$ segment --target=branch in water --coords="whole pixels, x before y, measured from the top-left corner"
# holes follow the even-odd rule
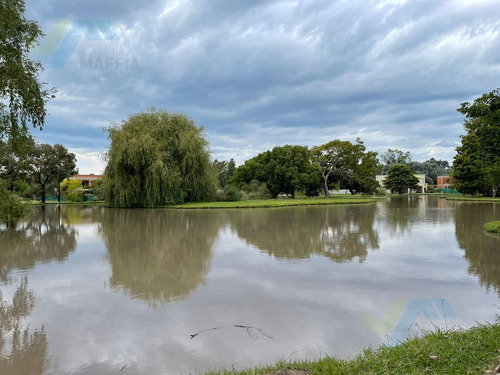
[[[273,339],[273,337],[265,333],[259,328],[250,326],[240,325],[234,325],[234,327],[239,328],[245,328],[250,336],[254,339],[257,339],[257,337],[252,336],[249,330],[252,329],[258,330],[262,335],[270,339]]]
[[[216,327],[212,328],[198,332],[194,334],[192,334],[190,335],[190,339],[192,339],[198,335],[202,333],[203,333],[214,330],[220,329],[223,327]]]

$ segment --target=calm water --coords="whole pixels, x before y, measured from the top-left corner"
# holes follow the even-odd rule
[[[99,207],[41,207],[32,218],[15,231],[0,231],[0,289],[3,302],[0,311],[0,374],[115,374],[124,367],[123,374],[187,373],[226,367],[242,368],[283,359],[317,358],[325,355],[354,356],[364,347],[391,344],[435,325],[446,327],[466,327],[478,322],[495,321],[500,305],[500,239],[484,234],[482,226],[486,221],[500,220],[500,205],[487,203],[451,202],[424,196],[379,201],[376,205],[305,207],[272,209],[177,211],[171,210],[118,210]]]

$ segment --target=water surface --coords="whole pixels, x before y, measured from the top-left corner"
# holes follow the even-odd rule
[[[40,207],[31,218],[14,230],[0,230],[0,288],[2,304],[0,311],[0,374],[115,374],[126,365],[121,373],[140,374],[186,373],[226,367],[245,368],[282,359],[318,358],[324,355],[349,357],[358,354],[364,347],[396,343],[408,334],[418,333],[434,325],[446,327],[467,327],[479,322],[494,322],[499,311],[500,275],[500,239],[483,233],[483,223],[500,218],[500,206],[492,203],[451,202],[431,197],[421,196],[385,199],[373,205],[302,207],[231,210],[122,210],[82,206]]]

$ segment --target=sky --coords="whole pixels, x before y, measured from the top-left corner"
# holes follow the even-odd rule
[[[119,0],[115,1],[89,0],[26,0],[26,14],[29,19],[36,20],[46,35],[40,46],[31,52],[31,57],[41,61],[46,69],[39,76],[59,93],[47,105],[48,115],[43,132],[33,131],[39,142],[60,143],[76,154],[80,173],[102,173],[105,166],[104,154],[109,145],[105,128],[149,107],[184,113],[204,128],[214,159],[225,160],[232,158],[239,164],[263,151],[285,144],[315,146],[337,139],[355,141],[359,136],[368,149],[382,153],[389,148],[410,151],[414,160],[423,161],[432,157],[452,161],[463,130],[463,116],[455,110],[462,104],[500,86],[500,0],[345,0],[260,0],[246,1],[224,0]]]

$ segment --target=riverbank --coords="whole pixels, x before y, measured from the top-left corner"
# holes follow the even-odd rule
[[[176,205],[169,205],[163,207],[174,209],[221,209],[244,208],[264,208],[283,207],[309,205],[327,205],[350,204],[366,204],[375,202],[378,200],[371,198],[353,197],[345,198],[316,198],[294,199],[280,199],[258,200],[254,200],[230,202],[193,202]]]
[[[484,225],[484,227],[487,232],[495,234],[500,235],[500,221],[492,221],[494,222],[489,222]]]
[[[485,202],[495,202],[500,203],[500,198],[483,197],[479,197],[459,196],[445,196],[444,199],[452,201],[464,201]]]
[[[499,361],[500,324],[476,326],[466,331],[438,331],[428,334],[421,338],[409,340],[396,347],[387,347],[383,346],[376,350],[366,349],[363,353],[351,360],[345,360],[329,357],[314,361],[291,362],[283,361],[271,367],[262,367],[243,371],[225,370],[207,373],[213,375],[218,374],[231,375],[229,374],[248,375],[260,374],[279,375],[336,374],[350,375],[367,374],[464,374],[496,374]]]

